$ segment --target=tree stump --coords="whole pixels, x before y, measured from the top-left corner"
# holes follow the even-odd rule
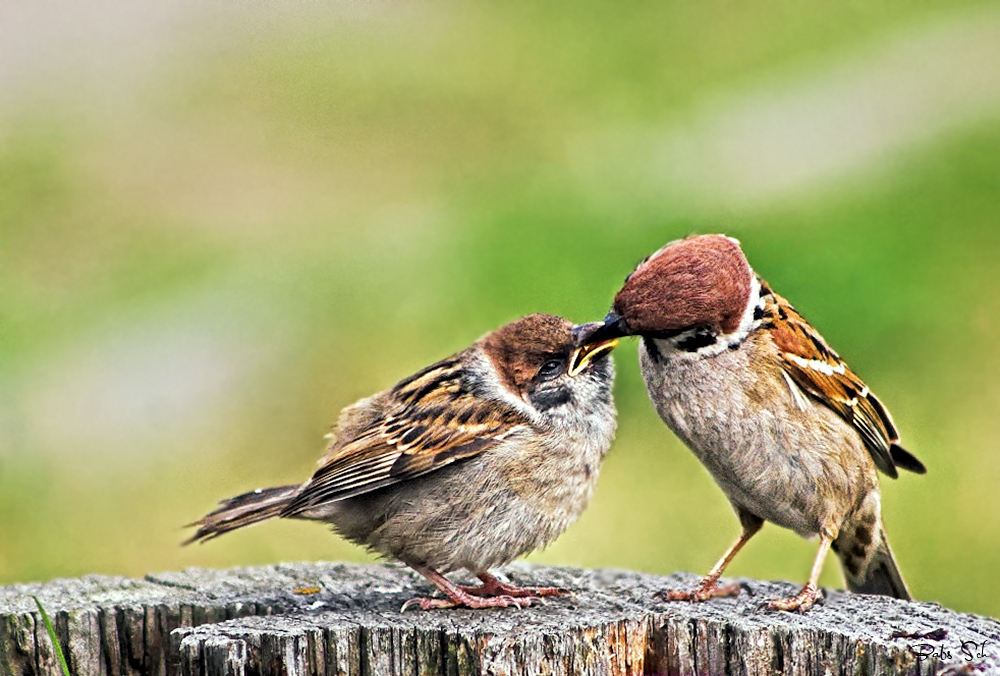
[[[0,675],[60,674],[49,638],[31,596],[37,596],[52,618],[73,672],[76,676],[281,674],[320,675],[617,674],[802,674],[1000,674],[1000,621],[954,612],[932,603],[907,602],[827,590],[825,601],[804,615],[764,611],[762,601],[798,592],[794,584],[742,580],[743,594],[699,604],[660,601],[653,594],[666,587],[692,587],[698,578],[687,573],[663,577],[627,571],[511,566],[502,572],[516,584],[561,586],[576,592],[527,609],[399,611],[410,597],[432,594],[432,587],[404,566],[300,563],[228,570],[191,570],[147,575],[143,580],[95,576],[0,588]]]

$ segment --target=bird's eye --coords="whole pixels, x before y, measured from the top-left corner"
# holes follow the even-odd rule
[[[548,380],[559,376],[564,372],[566,365],[566,361],[562,358],[550,359],[543,363],[539,371],[538,378],[541,380]]]

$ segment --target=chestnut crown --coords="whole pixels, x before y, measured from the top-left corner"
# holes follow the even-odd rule
[[[491,359],[508,388],[516,392],[523,392],[531,388],[531,383],[537,379],[543,368],[553,368],[553,364],[557,362],[565,367],[575,346],[572,323],[560,317],[544,314],[532,314],[505,325],[484,337],[481,342],[482,348]]]
[[[737,241],[722,235],[699,235],[669,243],[646,259],[631,273],[614,299],[613,312],[619,316],[624,328],[631,334],[673,333],[696,327],[708,327],[721,334],[732,333],[738,328],[749,301],[752,285],[753,273]]]

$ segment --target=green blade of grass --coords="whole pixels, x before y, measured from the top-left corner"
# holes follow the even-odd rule
[[[40,612],[48,634],[53,645],[56,654],[59,660],[64,676],[71,676],[71,674],[60,644],[55,632],[54,627],[46,611],[36,596],[32,596]]]

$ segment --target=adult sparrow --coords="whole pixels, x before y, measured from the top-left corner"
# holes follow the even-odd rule
[[[739,592],[739,585],[718,586],[719,577],[740,549],[768,520],[808,538],[818,535],[821,542],[807,583],[797,596],[769,602],[770,609],[807,611],[822,595],[816,584],[829,547],[838,554],[850,591],[911,598],[888,545],[881,519],[878,470],[896,479],[898,468],[923,474],[925,465],[899,445],[897,429],[883,404],[802,316],[753,272],[736,240],[720,235],[704,235],[671,242],[647,258],[628,276],[603,324],[586,330],[582,344],[631,335],[640,336],[640,365],[649,397],[663,420],[702,462],[729,499],[742,525],[742,533],[694,591],[666,591],[668,599],[698,601]]]
[[[319,468],[304,484],[256,490],[227,500],[218,509],[191,525],[199,528],[189,542],[207,539],[273,517],[308,519],[329,523],[338,534],[380,555],[407,564],[437,586],[448,598],[416,598],[403,605],[417,604],[422,608],[527,606],[536,597],[567,593],[557,588],[523,588],[501,582],[488,571],[551,542],[579,517],[594,492],[600,466],[615,433],[616,415],[611,392],[614,370],[609,354],[618,341],[614,338],[577,347],[576,337],[582,329],[557,316],[533,314],[498,328],[467,348],[343,410]],[[443,574],[460,569],[467,569],[484,583],[468,588],[451,582]]]

